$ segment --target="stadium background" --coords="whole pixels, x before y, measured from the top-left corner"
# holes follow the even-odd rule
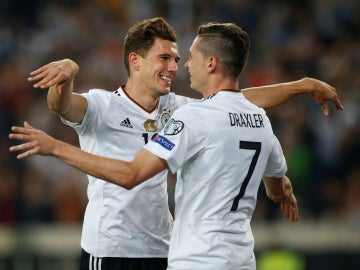
[[[357,269],[360,264],[360,113],[359,109],[360,69],[360,2],[356,0],[251,1],[247,0],[155,0],[151,1],[129,0],[14,0],[0,1],[0,269],[77,269],[81,225],[86,199],[86,180],[83,174],[52,158],[38,156],[19,161],[7,150],[12,143],[7,138],[11,125],[21,125],[24,120],[58,138],[77,145],[78,141],[74,131],[62,124],[58,117],[48,110],[46,102],[46,90],[36,90],[27,81],[28,73],[43,64],[64,58],[72,58],[80,64],[80,71],[75,80],[75,87],[79,93],[95,87],[113,90],[126,81],[126,74],[122,62],[122,42],[126,31],[131,24],[140,19],[162,15],[171,23],[178,34],[181,59],[179,66],[180,71],[173,88],[176,93],[196,96],[188,87],[188,76],[182,66],[199,24],[208,21],[232,21],[244,28],[250,35],[252,48],[250,58],[241,80],[241,87],[255,86],[295,80],[307,76],[324,80],[335,87],[345,107],[345,111],[337,112],[331,107],[330,117],[324,117],[318,105],[309,96],[302,96],[268,112],[273,124],[274,131],[281,141],[288,161],[289,175],[294,183],[294,189],[300,203],[301,221],[297,224],[290,224],[280,214],[278,208],[265,197],[264,190],[260,189],[257,209],[254,215],[253,224],[259,270]],[[169,176],[170,207],[174,207],[172,200],[174,176]]]

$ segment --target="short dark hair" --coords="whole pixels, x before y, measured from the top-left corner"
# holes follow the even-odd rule
[[[229,76],[233,78],[238,78],[243,70],[249,56],[250,42],[248,34],[240,27],[233,23],[223,23],[209,22],[199,26],[198,31],[198,35],[201,39],[198,48],[204,57],[214,56],[220,61],[222,68],[222,72],[225,76]]]
[[[146,19],[138,22],[133,25],[128,31],[125,37],[124,42],[124,50],[123,54],[125,67],[129,76],[130,74],[129,61],[128,57],[131,52],[135,52],[141,56],[144,57],[154,44],[155,38],[159,38],[173,42],[177,42],[177,36],[175,32],[171,26],[164,19],[160,17],[155,17],[157,18]]]

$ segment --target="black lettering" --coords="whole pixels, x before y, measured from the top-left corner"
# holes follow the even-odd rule
[[[242,114],[240,114],[241,124],[241,125],[239,126],[244,127],[242,126],[247,127],[247,125],[244,118]]]
[[[234,114],[229,112],[230,124],[232,126],[236,125],[235,124],[234,118]]]
[[[230,125],[233,126],[245,127],[258,128],[264,128],[263,118],[261,114],[246,114],[230,113],[229,111],[229,115]]]
[[[238,127],[240,125],[239,120],[239,115],[237,114],[234,115],[236,124]]]
[[[258,115],[260,123],[260,127],[264,128],[263,119],[261,115],[259,113]]]

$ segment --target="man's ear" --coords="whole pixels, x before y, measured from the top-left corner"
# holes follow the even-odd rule
[[[218,63],[218,59],[215,57],[209,57],[208,60],[207,67],[210,73],[211,71],[212,73],[213,69],[214,71]]]
[[[129,57],[129,63],[130,69],[133,69],[137,71],[140,69],[140,60],[141,60],[139,55],[137,53],[133,52],[131,52],[128,57]]]

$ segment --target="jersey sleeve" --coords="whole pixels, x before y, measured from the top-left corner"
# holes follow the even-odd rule
[[[202,121],[202,116],[184,107],[177,110],[172,117],[167,123],[162,131],[151,140],[144,148],[159,157],[167,161],[168,166],[172,173],[174,173],[179,169],[190,159],[205,147],[206,141],[204,130],[200,128]]]
[[[80,134],[89,133],[93,129],[100,125],[104,116],[107,112],[110,101],[110,96],[112,93],[105,90],[97,89],[93,89],[86,93],[81,94],[87,99],[88,107],[83,119],[80,123],[76,123],[65,120],[67,119],[61,118],[63,123],[72,127]]]
[[[287,171],[287,167],[286,160],[284,156],[282,148],[276,136],[273,134],[272,138],[273,144],[273,146],[268,159],[267,165],[265,170],[264,175],[270,177],[281,177],[285,175]]]

